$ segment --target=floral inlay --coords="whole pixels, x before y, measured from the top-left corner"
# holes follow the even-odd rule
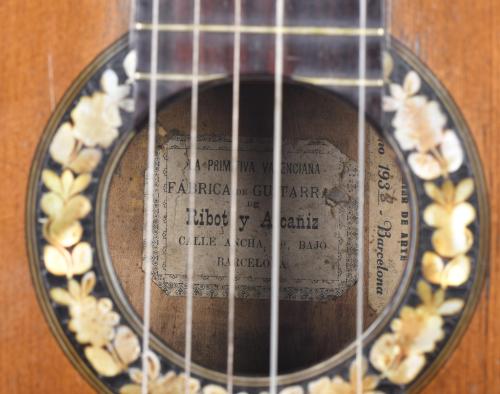
[[[327,377],[323,377],[313,382],[308,385],[308,392],[311,394],[357,394],[358,376],[358,372],[359,368],[355,360],[350,366],[349,375],[349,380],[345,381],[342,377],[336,376],[331,379]],[[382,392],[375,390],[379,383],[380,379],[377,375],[367,375],[368,364],[366,360],[362,359],[361,371],[362,377],[361,381],[362,385],[360,392],[364,394],[382,394]]]
[[[383,107],[386,112],[396,112],[391,123],[395,130],[394,135],[403,151],[412,151],[408,157],[408,164],[415,174],[424,180],[432,180],[457,170],[462,165],[464,156],[460,142],[455,132],[446,128],[447,118],[442,111],[438,102],[430,100],[423,95],[417,94],[421,88],[421,79],[415,71],[409,71],[402,86],[395,83],[390,84],[390,96],[384,96]]]
[[[474,183],[472,179],[465,179],[455,186],[450,179],[446,179],[441,188],[431,183],[427,183],[425,187],[427,194],[435,201],[424,210],[424,220],[428,225],[437,228],[432,237],[432,242],[436,252],[445,257],[453,257],[465,253],[472,247],[473,239],[472,232],[466,227],[474,221],[476,215],[475,208],[467,201],[474,192]]]
[[[122,124],[121,110],[129,112],[133,111],[133,101],[130,97],[132,79],[135,67],[135,52],[130,52],[124,61],[123,66],[128,79],[122,86],[115,71],[107,69],[101,76],[101,90],[89,96],[82,96],[71,113],[71,121],[61,125],[57,131],[49,148],[49,154],[54,161],[61,165],[61,172],[57,173],[48,169],[43,170],[41,179],[47,190],[41,197],[40,208],[46,216],[43,220],[43,235],[47,243],[43,249],[43,261],[48,272],[57,276],[65,276],[68,280],[66,288],[54,288],[50,290],[50,295],[54,302],[68,308],[70,319],[68,325],[69,330],[74,333],[77,341],[84,346],[84,354],[96,371],[103,376],[115,376],[128,370],[130,364],[136,361],[140,354],[140,347],[138,338],[129,327],[120,324],[120,315],[113,310],[113,304],[110,298],[98,298],[92,295],[96,282],[95,273],[91,270],[93,265],[93,251],[90,243],[82,240],[83,232],[81,221],[89,215],[92,210],[92,205],[85,193],[92,181],[92,172],[102,159],[102,148],[108,148],[119,135],[119,128]],[[80,281],[73,277],[82,275]]]
[[[147,367],[148,393],[155,394],[185,394],[186,384],[188,385],[188,392],[192,394],[198,393],[200,389],[200,384],[198,380],[191,378],[187,380],[185,375],[180,374],[170,371],[163,375],[161,375],[161,369],[159,359],[155,354],[150,352],[147,356]],[[142,370],[135,368],[131,368],[129,371],[130,378],[134,383],[123,386],[120,391],[120,394],[141,394],[142,383],[144,378]]]
[[[93,180],[92,173],[103,157],[103,150],[109,148],[119,135],[123,112],[133,112],[133,101],[130,97],[136,61],[135,53],[131,52],[122,63],[127,79],[122,85],[115,71],[107,70],[101,74],[100,89],[90,95],[81,97],[70,114],[70,119],[59,127],[49,148],[50,158],[60,166],[59,172],[47,168],[42,171],[41,181],[46,189],[40,199],[44,237],[43,262],[49,274],[66,278],[66,286],[52,288],[49,295],[55,303],[68,309],[68,328],[82,347],[86,358],[98,374],[107,378],[126,373],[130,381],[119,389],[122,394],[140,393],[145,378],[149,394],[183,394],[187,390],[193,394],[227,394],[225,388],[211,383],[202,387],[199,380],[171,371],[162,372],[159,357],[151,352],[147,354],[147,374],[132,365],[138,363],[141,350],[138,336],[128,327],[121,323],[121,317],[115,310],[111,299],[94,295],[96,276],[93,270],[94,260],[92,245],[84,239],[82,221],[93,211],[91,200],[85,194]],[[436,349],[436,344],[444,338],[445,319],[462,311],[465,300],[447,297],[447,289],[464,285],[470,278],[473,262],[467,254],[475,241],[469,226],[476,219],[476,209],[469,201],[474,192],[473,179],[463,179],[455,183],[449,177],[462,166],[464,159],[463,147],[455,132],[448,128],[448,120],[439,103],[420,93],[422,82],[417,72],[409,71],[401,85],[390,83],[390,96],[384,98],[384,110],[393,113],[392,124],[395,137],[401,149],[408,152],[408,164],[413,173],[424,182],[425,191],[431,202],[423,211],[423,220],[432,230],[431,249],[424,252],[421,262],[423,278],[418,281],[417,291],[420,301],[414,306],[404,306],[397,317],[392,320],[389,330],[376,339],[369,352],[369,360],[362,359],[361,367],[354,361],[345,375],[323,376],[303,386],[296,385],[282,388],[279,394],[353,394],[359,391],[366,394],[379,394],[380,382],[402,385],[412,382],[427,364],[427,355]]]
[[[399,317],[390,322],[391,332],[384,334],[376,340],[370,351],[370,361],[374,368],[381,372],[380,378],[398,384],[408,384],[414,380],[427,363],[426,354],[435,350],[436,344],[444,338],[444,317],[460,313],[465,302],[457,298],[446,299],[446,288],[462,286],[469,279],[471,272],[471,259],[466,254],[474,243],[473,235],[468,226],[474,221],[476,214],[474,206],[467,201],[474,193],[474,182],[470,178],[462,180],[456,185],[450,180],[449,175],[461,168],[464,158],[463,148],[455,132],[447,128],[448,120],[437,102],[418,94],[422,84],[419,75],[411,70],[406,76],[402,86],[394,83],[390,85],[390,96],[384,98],[384,111],[395,113],[392,122],[395,137],[403,151],[411,151],[407,158],[410,168],[417,177],[427,181],[442,178],[441,182],[424,182],[425,192],[433,202],[424,209],[423,216],[424,222],[435,229],[430,242],[434,249],[424,252],[421,263],[424,279],[418,282],[417,290],[421,303],[415,307],[403,306]],[[434,292],[432,285],[439,286]]]

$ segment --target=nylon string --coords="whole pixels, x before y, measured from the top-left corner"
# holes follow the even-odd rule
[[[198,104],[199,82],[199,54],[200,20],[200,0],[194,0],[193,27],[192,57],[191,110],[190,145],[190,156],[189,179],[190,188],[189,201],[189,207],[191,213],[196,205],[195,191],[196,177],[197,144],[198,124]],[[191,373],[192,345],[192,328],[193,306],[193,284],[194,262],[194,246],[191,241],[188,247],[188,252],[186,268],[187,281],[186,296],[186,319],[185,342],[185,394],[190,394],[190,389],[189,384]],[[194,224],[191,223],[188,228],[188,239],[194,239]]]
[[[232,106],[232,136],[231,159],[231,189],[230,212],[230,237],[229,262],[228,313],[227,360],[227,390],[228,394],[232,394],[234,382],[234,331],[235,309],[235,278],[236,270],[235,261],[236,253],[237,197],[238,175],[238,156],[239,134],[239,111],[240,89],[240,46],[241,6],[241,0],[235,0],[234,5],[235,12],[234,19],[235,29],[233,55],[233,83]]]
[[[283,35],[284,15],[284,0],[277,0],[276,5],[276,23],[275,50],[275,80],[274,113],[273,159],[273,180],[272,203],[272,246],[271,279],[271,313],[270,336],[270,385],[269,390],[270,394],[277,394],[278,359],[278,339],[279,317],[279,276],[280,254],[280,232],[281,196],[280,192],[281,188],[282,133],[283,75],[284,51]]]
[[[366,89],[364,85],[360,84],[358,90],[358,200],[357,243],[357,272],[358,280],[357,285],[356,308],[356,367],[357,371],[356,394],[362,394],[364,390],[362,386],[363,376],[362,377],[363,370],[362,366],[363,362],[363,333],[364,317],[363,315],[364,307],[364,224],[365,190],[365,170],[366,148]],[[359,51],[358,55],[359,79],[362,81],[366,79],[366,35],[359,35]],[[359,0],[359,26],[361,30],[366,29],[367,23],[367,0]]]
[[[390,55],[392,45],[391,41],[392,31],[392,0],[385,0],[384,5],[384,37],[385,35],[384,61],[383,65],[384,67],[383,72],[384,70],[384,81],[387,77],[386,73],[387,71],[386,69],[385,56]],[[384,82],[387,83],[387,81]]]
[[[153,231],[153,205],[154,183],[155,150],[156,140],[156,115],[158,60],[158,33],[159,11],[159,0],[153,0],[152,5],[152,20],[153,28],[151,34],[151,57],[150,61],[151,73],[149,100],[148,138],[147,159],[146,184],[147,195],[146,200],[146,225],[144,275],[144,293],[142,347],[142,371],[143,377],[141,385],[141,390],[142,394],[147,394],[148,390],[148,361],[150,330],[151,290],[152,251]]]
[[[385,33],[386,45],[386,49],[389,49],[391,45],[392,23],[392,0],[386,0],[384,10],[385,8]]]

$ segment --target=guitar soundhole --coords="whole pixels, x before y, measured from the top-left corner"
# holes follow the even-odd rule
[[[338,97],[306,86],[285,84],[284,96],[281,230],[282,242],[279,337],[279,373],[287,373],[310,367],[334,356],[353,343],[356,330],[357,119],[356,110]],[[226,370],[228,255],[230,197],[231,83],[226,83],[200,92],[198,154],[195,208],[188,206],[189,188],[188,170],[190,117],[190,96],[181,97],[159,109],[157,135],[157,166],[154,217],[154,255],[152,301],[152,332],[170,348],[182,356],[185,344],[185,266],[188,244],[194,244],[193,363],[222,372]],[[239,159],[235,326],[235,374],[264,376],[268,374],[270,313],[269,290],[270,273],[273,107],[273,82],[243,82],[241,89]],[[406,266],[410,247],[408,192],[394,152],[370,124],[367,139],[365,226],[364,324],[366,329],[386,309],[397,289]],[[138,315],[143,315],[143,235],[147,132],[140,132],[131,141],[114,172],[108,197],[107,234],[112,264],[130,304]],[[187,224],[195,225],[195,239],[188,239]]]

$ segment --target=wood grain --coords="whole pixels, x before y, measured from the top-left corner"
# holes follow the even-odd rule
[[[102,50],[124,32],[127,26],[127,5],[124,1],[106,0],[54,0],[41,2],[10,0],[1,0],[0,5],[0,16],[4,38],[0,44],[1,61],[0,66],[0,116],[2,128],[0,135],[0,171],[5,180],[0,190],[0,253],[3,272],[0,276],[0,294],[2,317],[0,321],[0,393],[92,393],[92,389],[72,366],[52,335],[38,305],[31,281],[25,245],[24,226],[24,212],[28,175],[32,159],[38,140],[55,104],[83,68]],[[53,69],[52,78],[49,71],[49,61]]]
[[[444,367],[423,392],[430,393],[500,393],[500,320],[498,316],[500,296],[500,272],[497,259],[499,255],[498,242],[500,227],[498,213],[500,208],[498,195],[500,184],[495,175],[498,170],[498,151],[500,140],[498,117],[496,108],[500,102],[500,66],[498,54],[500,29],[497,23],[500,13],[500,4],[496,1],[474,1],[461,0],[453,2],[453,6],[446,2],[428,0],[415,2],[410,0],[393,1],[393,15],[392,24],[393,34],[413,50],[431,69],[445,85],[462,111],[475,139],[485,169],[491,204],[491,242],[490,273],[479,305],[472,321],[460,344]]]
[[[37,304],[30,278],[24,240],[24,207],[27,179],[32,157],[43,128],[55,103],[82,69],[102,50],[127,30],[127,0],[54,0],[43,2],[22,2],[15,0],[2,0],[0,8],[4,39],[0,44],[2,59],[0,67],[0,172],[4,178],[0,192],[0,254],[4,271],[0,277],[0,294],[2,317],[0,324],[0,391],[11,393],[91,393],[91,388],[70,364],[52,336]],[[463,112],[472,131],[486,170],[491,202],[491,249],[489,278],[473,320],[460,344],[444,367],[425,389],[424,393],[500,393],[500,266],[496,261],[500,253],[500,217],[500,182],[496,176],[500,163],[500,118],[497,108],[500,104],[500,3],[495,0],[457,0],[452,3],[434,0],[394,0],[392,32],[420,56],[445,84]],[[53,69],[51,78],[50,63]]]

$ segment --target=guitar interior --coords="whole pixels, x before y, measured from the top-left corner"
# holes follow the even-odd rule
[[[307,86],[284,83],[283,140],[290,145],[283,149],[283,162],[300,163],[291,169],[283,166],[282,213],[282,277],[279,310],[279,373],[284,374],[310,367],[334,356],[352,344],[356,334],[356,221],[357,215],[356,174],[345,182],[346,187],[324,187],[343,173],[334,169],[341,163],[347,163],[357,171],[357,111],[339,97]],[[241,87],[240,112],[240,181],[253,191],[260,185],[258,205],[245,192],[238,196],[238,213],[258,218],[252,228],[246,227],[237,237],[254,239],[253,247],[248,244],[236,248],[236,256],[245,255],[236,269],[237,298],[235,304],[235,374],[266,377],[269,368],[270,302],[268,294],[270,267],[263,262],[270,256],[271,234],[265,214],[270,210],[272,196],[262,187],[272,185],[272,174],[256,171],[272,159],[274,83],[263,81],[244,81]],[[198,145],[200,164],[198,181],[207,185],[196,190],[196,215],[191,216],[197,235],[214,235],[216,245],[209,247],[210,238],[195,240],[193,321],[192,352],[193,362],[216,371],[225,372],[228,314],[227,283],[229,247],[220,240],[228,237],[227,214],[230,208],[228,194],[209,195],[209,182],[215,180],[230,185],[229,150],[218,153],[216,147],[230,147],[232,85],[227,83],[201,90],[199,100]],[[372,125],[368,125],[369,146],[366,163],[365,228],[364,327],[368,328],[389,306],[407,266],[410,246],[408,194],[393,150]],[[133,310],[142,317],[144,285],[143,256],[145,181],[147,158],[147,129],[133,137],[115,168],[107,200],[107,241],[114,271]],[[168,209],[157,215],[167,228],[162,233],[160,223],[155,227],[157,254],[153,273],[151,326],[154,334],[172,350],[182,355],[185,344],[185,279],[180,275],[169,275],[169,261],[177,267],[184,263],[187,244],[184,224],[164,217],[173,213]],[[186,142],[190,128],[190,97],[186,94],[160,108],[157,121],[157,144],[159,157],[172,140]],[[160,186],[155,194],[160,201],[168,193],[179,192],[182,173],[186,183],[188,171],[178,167],[161,173],[155,183]],[[326,264],[335,272],[319,286],[318,270]],[[189,192],[176,197],[185,200],[179,207],[179,217],[189,219],[187,208]],[[165,233],[171,234],[171,242],[178,241],[177,251],[168,243],[162,248],[157,247]],[[207,278],[209,272],[215,275],[219,290],[203,292],[203,288],[213,289],[213,280]],[[210,214],[218,223],[207,229]],[[264,290],[260,293],[254,291],[252,281],[258,279],[255,285]],[[211,177],[201,173],[210,169],[217,173]],[[244,166],[252,161],[255,173]],[[320,228],[314,229],[314,219],[318,219]],[[183,154],[187,161],[188,151],[185,145]],[[173,154],[164,160],[181,156]],[[256,237],[261,247],[255,245]]]

